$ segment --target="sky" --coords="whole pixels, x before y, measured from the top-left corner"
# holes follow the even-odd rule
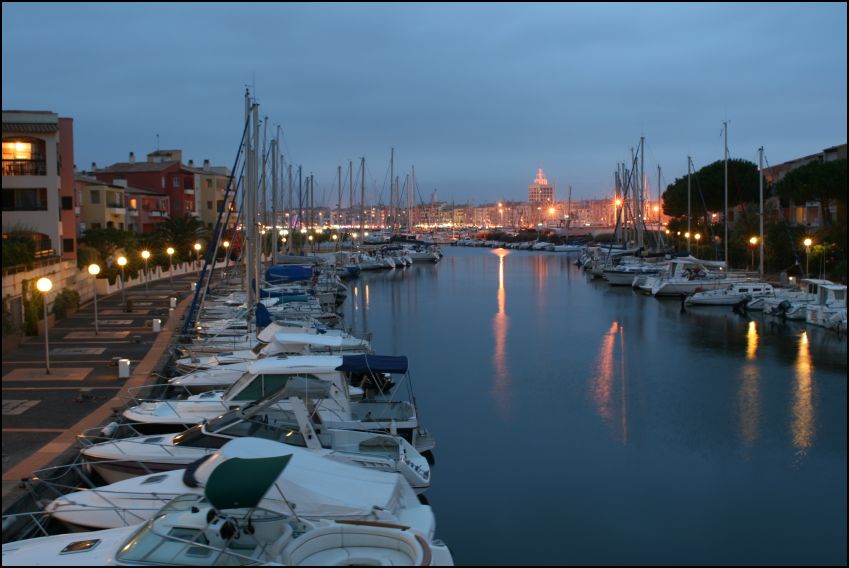
[[[245,87],[251,86],[272,133],[281,126],[285,160],[315,174],[317,198],[335,202],[336,167],[365,156],[370,200],[388,201],[389,148],[395,148],[395,170],[402,178],[415,165],[419,199],[477,203],[524,199],[539,166],[556,186],[556,200],[566,199],[570,185],[573,199],[610,196],[617,163],[630,161],[631,151],[645,135],[645,169],[655,196],[659,164],[663,186],[686,174],[688,154],[699,168],[723,157],[722,123],[727,120],[730,156],[756,161],[760,145],[771,165],[847,142],[847,4],[308,4],[7,4],[2,5],[2,102],[4,110],[48,110],[75,119],[75,162],[81,171],[127,160],[131,150],[139,160],[157,148],[183,150],[184,160],[232,166],[243,127]]]

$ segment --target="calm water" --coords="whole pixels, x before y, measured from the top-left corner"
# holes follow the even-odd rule
[[[681,314],[679,301],[661,301],[588,280],[572,263],[573,256],[513,251],[446,247],[442,263],[360,277],[345,307],[346,325],[373,332],[378,353],[408,355],[423,424],[437,436],[434,484],[427,495],[437,515],[437,535],[449,544],[458,564],[846,563],[847,501],[847,343],[832,332],[741,317],[724,308],[691,308]]]

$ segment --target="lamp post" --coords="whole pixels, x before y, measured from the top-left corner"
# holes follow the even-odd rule
[[[697,256],[699,253],[699,243],[701,238],[701,234],[700,233],[696,233],[694,236],[694,238],[696,241],[696,246]],[[727,260],[726,263],[727,265]]]
[[[169,256],[169,279],[172,291],[174,290],[173,279],[173,255],[175,251],[174,247],[169,247],[165,250]]]
[[[226,240],[222,241],[222,245],[225,250],[225,262],[228,260],[230,241]]]
[[[332,237],[331,237],[334,242],[334,250],[338,250],[338,236],[337,234],[333,234]]]
[[[121,267],[121,281],[122,303],[126,312],[125,280],[125,265],[127,264],[127,260],[125,256],[120,256],[117,260],[118,265]]]
[[[45,352],[46,374],[50,374],[49,351],[48,328],[47,297],[48,292],[52,289],[52,282],[49,278],[43,277],[38,280],[35,287],[43,294],[44,316],[44,336]]]
[[[193,245],[193,247],[196,253],[196,269],[199,269],[200,262],[199,257],[201,248],[201,244],[198,242]]]
[[[805,271],[806,278],[809,274],[809,256],[810,248],[813,243],[812,239],[808,237],[804,239],[803,243],[806,249],[806,273]]]
[[[149,290],[148,284],[150,275],[148,268],[148,260],[152,254],[148,250],[144,250],[140,253],[144,261],[145,267],[145,288],[146,294]]]
[[[95,335],[98,335],[99,331],[98,314],[97,299],[96,280],[96,276],[100,273],[100,269],[99,265],[95,264],[88,265],[88,271],[93,277],[94,304],[95,324]]]
[[[749,242],[752,248],[751,253],[752,257],[751,264],[753,268],[754,266],[754,252],[758,242],[758,237],[753,236],[749,240]]]

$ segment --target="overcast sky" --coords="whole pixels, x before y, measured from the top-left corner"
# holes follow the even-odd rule
[[[760,145],[773,165],[847,141],[847,4],[678,5],[674,4],[323,5],[179,4],[133,5],[3,3],[2,105],[4,110],[49,110],[74,119],[76,163],[81,170],[125,160],[131,150],[140,158],[157,147],[183,149],[185,158],[231,166],[243,125],[245,85],[252,85],[270,124],[283,127],[287,159],[315,173],[318,189],[334,196],[336,166],[366,156],[369,182],[379,196],[388,170],[390,146],[396,148],[396,171],[402,174],[413,164],[425,201],[436,188],[441,200],[485,202],[503,199],[524,200],[537,167],[542,166],[563,200],[571,184],[574,198],[606,196],[611,190],[616,163],[627,160],[642,134],[646,137],[646,168],[654,194],[659,163],[665,185],[685,174],[688,153],[698,168],[722,157],[722,122],[728,119],[730,155],[755,161]]]

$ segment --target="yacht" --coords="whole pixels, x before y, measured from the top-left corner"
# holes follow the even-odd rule
[[[684,304],[691,305],[721,305],[726,306],[739,304],[744,301],[748,301],[757,298],[775,297],[775,293],[771,284],[764,282],[750,281],[748,282],[736,282],[723,288],[697,292],[687,297]]]
[[[191,565],[195,566],[261,564],[290,565],[454,565],[449,549],[442,542],[432,538],[434,525],[432,511],[425,513],[405,507],[411,494],[403,495],[403,482],[396,476],[377,483],[372,479],[355,491],[347,475],[312,485],[323,492],[324,502],[314,500],[318,496],[298,493],[303,487],[285,481],[285,472],[294,460],[286,446],[263,440],[246,439],[235,441],[191,472],[182,473],[180,492],[157,511],[151,507],[169,496],[167,488],[160,495],[154,487],[169,480],[149,480],[148,488],[135,496],[144,504],[116,523],[119,528],[36,538],[3,544],[3,565]],[[101,494],[103,501],[88,509],[77,507],[76,521],[100,523],[121,508],[111,503],[112,498]],[[314,508],[315,520],[309,519],[296,504]],[[60,517],[71,513],[55,510],[50,513]],[[135,516],[149,517],[148,521],[132,521]],[[314,476],[324,469],[312,471]]]

